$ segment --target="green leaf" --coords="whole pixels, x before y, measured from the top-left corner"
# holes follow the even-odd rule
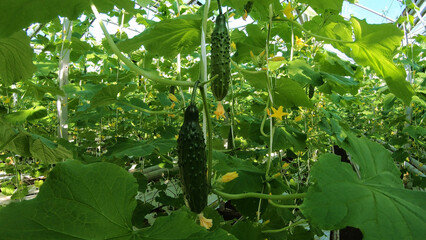
[[[118,85],[111,85],[105,86],[99,91],[94,95],[90,102],[91,102],[91,106],[92,108],[96,107],[105,106],[112,104],[116,102],[119,96],[119,93],[124,89],[124,85],[120,84]]]
[[[28,85],[27,92],[31,93],[31,97],[32,96],[39,100],[43,100],[42,99],[46,93],[50,93],[53,97],[60,96],[64,96],[64,92],[57,87],[50,86],[46,85],[42,85],[33,83],[30,81],[28,81],[24,83],[27,85]]]
[[[0,210],[0,231],[3,239],[109,239],[113,238],[122,239],[131,239],[132,229],[131,217],[136,204],[137,185],[135,179],[126,171],[112,164],[102,162],[86,165],[74,160],[60,163],[54,168],[40,189],[38,196],[34,199],[17,203],[13,203]]]
[[[19,200],[17,199],[21,200],[25,198],[28,194],[29,193],[28,188],[28,187],[24,185],[20,185],[16,190],[11,197],[12,200]]]
[[[16,82],[24,80],[31,78],[36,69],[32,61],[33,50],[30,46],[30,40],[24,31],[19,31],[7,38],[0,38],[0,77],[4,85],[8,86]],[[1,6],[3,2],[0,5],[0,9],[9,9],[7,8],[2,8]],[[13,25],[15,24],[6,23],[6,25]],[[3,14],[10,11],[3,11],[2,15]],[[0,22],[0,26],[2,25]]]
[[[371,183],[377,180],[377,184],[382,184],[382,180],[388,185],[395,187],[402,187],[402,183],[400,177],[400,173],[393,161],[390,152],[381,145],[364,137],[358,138],[352,133],[346,132],[347,137],[344,142],[339,144],[342,147],[350,154],[352,162],[356,163],[359,167],[361,175],[361,178],[366,179]]]
[[[303,151],[306,147],[306,142],[305,142],[307,138],[306,134],[303,133],[298,130],[291,127],[287,125],[285,128],[276,128],[275,132],[274,133],[273,144],[274,142],[273,149],[275,151],[280,150],[284,150],[293,146],[295,150],[298,150]]]
[[[267,82],[268,80],[266,71],[261,71],[245,70],[241,69],[240,71],[243,75],[246,80],[248,81],[251,86],[257,89],[266,89],[267,87]]]
[[[13,124],[22,123],[28,120],[29,121],[35,120],[46,117],[47,115],[47,111],[45,107],[40,106],[29,109],[17,111],[6,115],[4,119],[8,122]]]
[[[71,152],[67,149],[61,145],[54,146],[56,145],[56,144],[47,139],[41,140],[41,137],[30,142],[30,152],[33,157],[40,160],[40,162],[45,163],[50,163],[48,164],[55,163],[61,161],[65,159],[71,159],[73,156],[72,152]],[[46,142],[48,142],[51,144],[46,144]]]
[[[79,17],[84,10],[90,10],[90,1],[82,0],[55,0],[33,1],[26,1],[4,0],[0,2],[0,9],[4,10],[0,16],[0,37],[4,37],[9,36],[15,32],[29,26],[32,23],[46,23],[57,17],[58,15],[72,19]],[[93,1],[100,12],[108,12],[114,8],[115,4],[119,9],[124,8],[130,11],[134,8],[134,2],[127,0],[95,0]]]
[[[326,230],[333,229],[339,229],[349,226],[360,228],[365,239],[422,239],[426,234],[424,223],[426,219],[426,211],[423,206],[426,199],[426,193],[408,190],[404,189],[395,165],[392,161],[389,153],[381,146],[366,139],[357,139],[349,134],[349,142],[343,145],[352,157],[352,161],[359,165],[360,179],[354,171],[351,165],[340,161],[340,157],[333,154],[323,154],[312,168],[311,174],[314,184],[309,188],[308,193],[301,207],[303,214],[309,218],[311,222]]]
[[[367,24],[365,20],[359,20],[355,18],[351,18],[354,34],[355,32],[355,43],[345,44],[343,45],[351,48],[350,49],[336,45],[359,64],[363,66],[371,66],[379,76],[381,76],[386,82],[391,92],[404,101],[405,104],[409,104],[414,93],[414,91],[410,84],[406,80],[406,75],[404,67],[397,67],[392,60],[396,48],[400,46],[403,34],[399,28],[392,24],[377,24],[373,25]]]
[[[312,66],[308,65],[304,60],[298,59],[297,60],[291,61],[286,68],[291,79],[303,84],[312,84],[316,86],[321,84],[322,82],[320,73],[316,72],[317,71],[312,70]]]
[[[233,225],[231,231],[230,229],[230,233],[231,233],[239,239],[250,240],[255,240],[262,239],[261,229],[259,225],[255,225],[250,222],[246,221],[237,221],[235,225]]]
[[[311,108],[314,106],[307,96],[304,89],[296,82],[288,78],[282,78],[278,79],[275,87],[273,91],[274,97],[274,106],[282,106],[288,108],[295,106],[301,106]]]
[[[354,70],[353,70],[350,62],[344,61],[340,58],[338,57],[336,53],[328,52],[329,51],[325,51],[323,52],[319,52],[316,54],[314,59],[318,68],[321,72],[325,72],[342,76],[352,76],[355,74]]]
[[[233,56],[234,61],[239,62],[250,61],[251,57],[250,52],[253,52],[254,55],[259,55],[265,48],[266,35],[266,31],[262,30],[260,26],[256,24],[251,24],[246,26],[247,37],[243,31],[235,30],[231,33],[231,41],[235,42],[237,49],[236,53]]]
[[[183,239],[232,239],[232,240],[236,239],[234,236],[222,229],[218,229],[212,232],[207,231],[206,229],[196,224],[194,220],[194,214],[190,213],[187,208],[181,208],[180,210],[173,212],[168,216],[164,217],[158,217],[152,226],[148,229],[140,233],[140,235],[143,239],[150,240]]]
[[[330,9],[335,10],[340,12],[342,8],[343,2],[343,0],[299,0],[301,1],[299,2],[306,3],[313,8],[319,9],[321,10]]]
[[[72,158],[73,155],[71,151],[62,146],[55,143],[50,140],[38,135],[14,129],[11,125],[5,122],[0,119],[0,135],[3,136],[0,140],[0,146],[4,146],[4,149],[8,150],[24,157],[33,157],[39,160],[44,163],[54,163],[61,160],[66,159]]]
[[[345,77],[333,74],[325,73],[326,72],[321,72],[323,79],[326,83],[322,86],[320,88],[323,92],[330,93],[332,92],[327,90],[332,90],[342,95],[349,92],[350,93],[356,96],[359,85],[357,81],[350,77]]]
[[[166,57],[174,57],[179,53],[185,54],[190,53],[197,47],[199,46],[201,33],[201,18],[195,15],[191,15],[191,17],[185,14],[185,17],[180,17],[172,19],[167,19],[157,23],[140,34],[128,40],[119,43],[118,46],[122,52],[130,52],[139,49],[142,44],[151,53]]]

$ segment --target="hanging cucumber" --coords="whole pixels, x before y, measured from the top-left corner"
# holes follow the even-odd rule
[[[199,123],[199,112],[194,102],[195,94],[197,87],[197,83],[196,83],[190,105],[186,109],[184,117],[184,122],[179,132],[179,137],[177,141],[178,161],[180,172],[180,177],[186,205],[195,213],[201,213],[207,204],[208,189],[207,178],[207,170],[206,147],[202,130]]]
[[[230,78],[230,40],[227,27],[227,22],[226,18],[223,14],[221,8],[220,1],[218,1],[219,14],[216,20],[215,27],[212,34],[211,39],[211,77],[218,76],[212,82],[211,86],[213,94],[218,102],[226,97],[229,88]]]

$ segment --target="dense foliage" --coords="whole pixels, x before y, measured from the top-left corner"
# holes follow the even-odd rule
[[[359,229],[365,239],[422,239],[426,236],[425,145],[426,90],[425,57],[426,37],[421,35],[407,40],[397,24],[371,24],[354,17],[347,20],[340,16],[343,0],[308,0],[290,1],[268,0],[221,0],[222,10],[228,26],[221,26],[221,38],[212,36],[219,13],[217,1],[208,1],[203,5],[180,0],[153,1],[147,0],[67,0],[25,1],[5,0],[0,2],[0,184],[1,196],[10,196],[12,203],[0,207],[0,239],[312,239],[323,236],[326,232],[351,227]],[[180,178],[199,188],[201,203],[185,204]],[[188,106],[198,108],[200,114],[191,115],[191,125],[197,120],[197,128],[184,128],[197,136],[179,134]],[[185,165],[184,177],[178,178],[178,154],[195,165]],[[93,26],[100,26],[105,36],[101,43],[93,34]],[[117,32],[108,34],[104,21],[118,24]],[[136,26],[145,30],[130,38],[125,31]],[[213,94],[210,85],[220,83],[229,85],[216,85],[223,94]],[[412,26],[412,18],[400,18],[397,23]],[[231,27],[236,20],[246,21],[247,25],[239,28]],[[198,93],[191,98],[196,80],[201,80]],[[225,72],[225,79],[212,76],[211,72]],[[199,216],[188,208],[202,208],[207,205]],[[203,147],[203,165],[196,161]],[[36,197],[28,201],[28,195],[39,189]],[[192,200],[197,197],[195,187],[189,194]],[[220,40],[219,52],[211,52]],[[65,70],[68,80],[61,83]]]

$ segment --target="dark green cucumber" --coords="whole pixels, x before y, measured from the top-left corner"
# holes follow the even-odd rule
[[[217,101],[220,101],[226,97],[229,87],[230,79],[231,75],[230,66],[230,40],[227,27],[226,26],[226,17],[221,13],[217,16],[215,27],[212,34],[211,39],[211,77],[218,76],[212,82],[211,86],[213,95],[214,95]]]
[[[208,189],[207,178],[207,170],[206,147],[202,130],[199,124],[199,112],[197,107],[192,102],[185,111],[184,122],[179,132],[179,137],[177,141],[178,163],[180,171],[180,177],[186,205],[195,213],[201,213],[207,204]]]

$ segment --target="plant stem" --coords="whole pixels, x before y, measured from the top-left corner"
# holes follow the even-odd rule
[[[113,40],[110,36],[107,30],[95,5],[91,1],[91,8],[95,16],[98,20],[98,22],[106,38],[109,45],[110,45],[111,49],[123,63],[125,63],[130,69],[139,74],[149,79],[162,84],[176,86],[188,86],[192,87],[194,84],[193,82],[185,81],[176,81],[162,77],[153,72],[148,71],[137,66],[130,60],[125,56],[123,55],[116,45]]]
[[[305,219],[303,220],[301,220],[290,225],[280,229],[270,230],[265,230],[261,232],[263,233],[277,233],[285,231],[289,229],[298,225],[300,225],[309,221]]]
[[[300,193],[284,195],[273,195],[258,193],[253,192],[237,194],[231,194],[222,192],[216,189],[212,189],[212,192],[224,198],[229,199],[233,199],[254,198],[266,199],[277,200],[285,200],[298,199],[306,197],[307,193]]]
[[[213,149],[212,142],[212,135],[211,120],[210,116],[209,109],[206,92],[204,88],[205,87],[200,87],[200,91],[202,96],[203,104],[203,108],[205,112],[205,114],[207,118],[206,122],[207,128],[207,134],[208,142],[207,140],[208,154],[207,159],[208,169],[207,180],[208,178],[208,183],[211,187],[212,166],[212,153]]]
[[[279,208],[299,208],[299,206],[297,205],[284,205],[276,203],[272,200],[269,199],[268,202],[269,203],[273,206]]]

